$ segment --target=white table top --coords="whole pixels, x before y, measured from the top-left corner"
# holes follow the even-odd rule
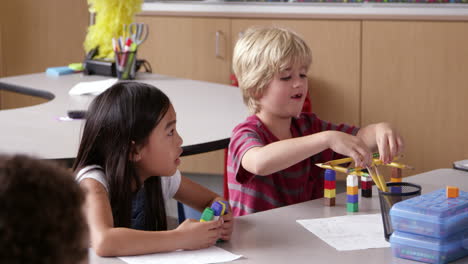
[[[236,254],[242,255],[245,257],[231,262],[237,264],[251,263],[260,264],[283,264],[320,263],[333,264],[337,263],[356,264],[370,263],[374,264],[387,263],[397,264],[420,263],[413,261],[397,258],[393,256],[390,248],[384,248],[349,251],[337,251],[295,221],[299,219],[321,218],[353,214],[346,211],[346,193],[337,194],[336,207],[328,207],[323,205],[323,199],[315,200],[262,212],[234,218],[234,231],[231,241],[217,244],[218,246]],[[468,172],[451,169],[439,169],[403,179],[405,181],[421,185],[423,194],[451,185],[457,186],[462,190],[468,190]],[[372,198],[360,198],[359,205],[359,214],[371,214],[380,213],[380,206],[377,192],[374,188]],[[124,262],[116,258],[102,258],[90,253],[90,264],[115,264]],[[468,263],[468,256],[452,263],[456,264]]]
[[[0,111],[0,153],[24,153],[47,159],[65,159],[74,158],[78,150],[83,121],[57,121],[58,117],[67,115],[67,110],[85,110],[95,96],[72,96],[67,93],[78,82],[101,80],[109,78],[102,76],[87,76],[80,74],[75,74],[58,77],[48,77],[43,73],[3,78],[0,78],[0,89],[12,90],[17,92],[51,98],[55,97],[50,101],[34,106]],[[226,147],[234,126],[243,121],[248,114],[248,110],[242,101],[242,97],[239,88],[231,86],[176,78],[152,74],[138,73],[137,80],[154,85],[167,94],[171,100],[176,110],[178,120],[177,125],[183,140],[184,155],[206,152]]]

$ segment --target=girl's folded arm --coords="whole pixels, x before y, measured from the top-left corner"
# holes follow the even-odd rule
[[[182,233],[178,230],[162,231],[143,231],[126,228],[114,228],[112,213],[107,192],[101,183],[93,179],[83,179],[80,184],[85,191],[86,195],[86,203],[85,210],[90,232],[91,245],[98,256],[115,256],[136,255],[160,252],[164,252],[176,250],[183,247],[181,242],[184,241]]]

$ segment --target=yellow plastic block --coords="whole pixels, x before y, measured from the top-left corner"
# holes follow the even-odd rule
[[[347,194],[354,195],[358,194],[358,186],[351,187],[347,186]]]
[[[446,192],[447,198],[457,198],[459,195],[459,188],[454,186],[447,186],[446,188]]]
[[[402,182],[402,178],[393,178],[392,176],[391,181],[392,182]]]
[[[332,198],[336,197],[336,189],[324,189],[324,197],[327,198]]]

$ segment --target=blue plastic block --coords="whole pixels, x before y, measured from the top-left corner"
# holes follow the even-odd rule
[[[360,195],[356,194],[354,195],[347,195],[347,202],[350,203],[358,203],[358,196]]]
[[[324,175],[324,180],[331,181],[335,181],[336,179],[336,172],[334,170],[326,169]]]

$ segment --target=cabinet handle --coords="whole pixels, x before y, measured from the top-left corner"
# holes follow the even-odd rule
[[[217,58],[221,58],[219,47],[220,37],[222,33],[222,32],[218,30],[217,32],[216,30],[215,37],[215,55]]]

